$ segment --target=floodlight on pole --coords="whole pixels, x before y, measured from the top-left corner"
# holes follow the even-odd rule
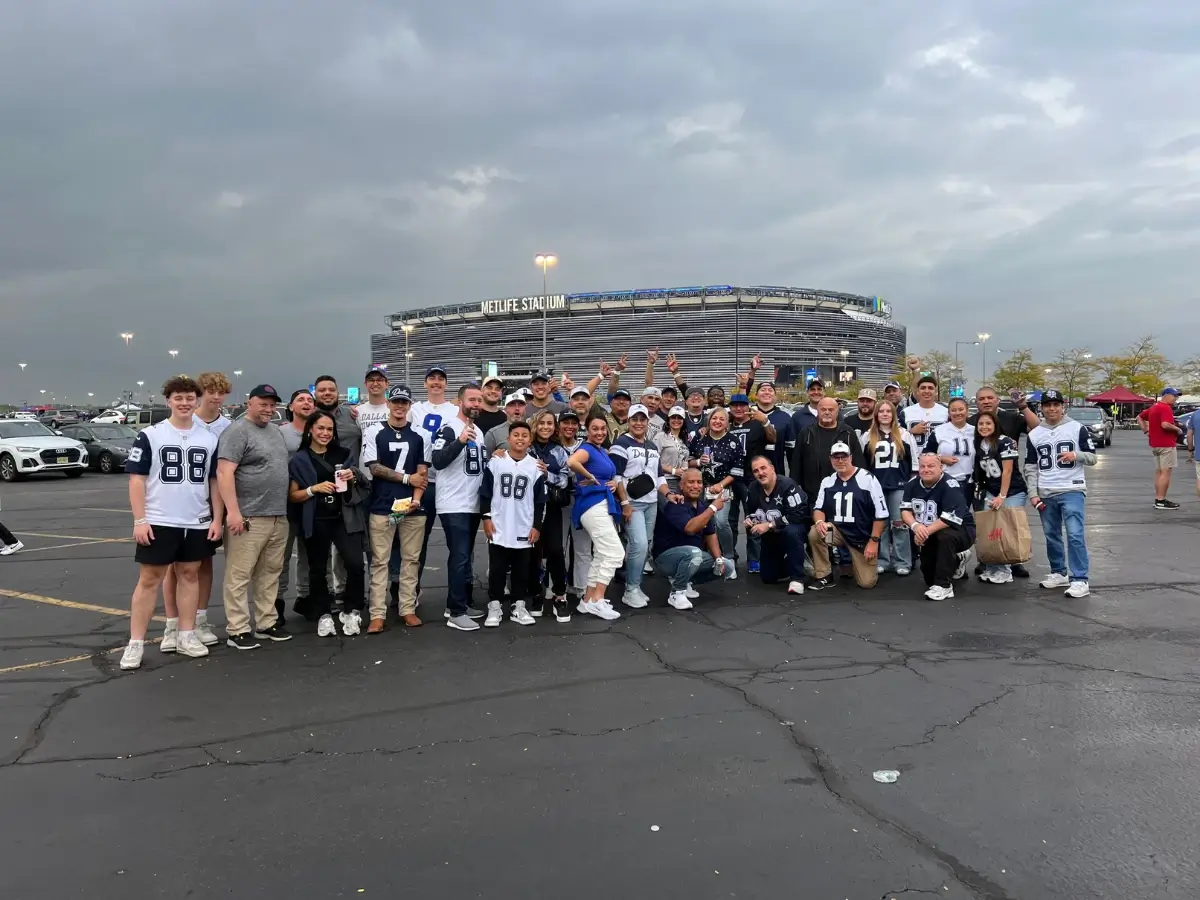
[[[544,371],[547,366],[547,309],[548,305],[547,272],[548,268],[557,265],[558,259],[556,255],[539,253],[534,258],[535,265],[541,267],[543,274],[543,290],[542,299],[543,303],[542,342],[542,367]]]

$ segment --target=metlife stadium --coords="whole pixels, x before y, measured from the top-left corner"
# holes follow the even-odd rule
[[[693,287],[501,298],[474,303],[408,310],[387,317],[388,332],[371,336],[371,361],[388,367],[390,382],[420,382],[429,365],[445,367],[451,387],[494,373],[513,383],[521,383],[544,365],[557,374],[566,371],[578,382],[597,373],[601,359],[614,363],[623,350],[630,354],[625,383],[635,388],[641,384],[646,349],[657,345],[663,354],[675,352],[690,385],[732,384],[735,371],[744,371],[752,354],[761,353],[767,370],[779,368],[779,382],[800,384],[817,374],[830,383],[860,380],[879,388],[906,350],[906,329],[893,321],[890,305],[875,297],[789,287],[712,285]],[[669,377],[660,361],[659,382]]]

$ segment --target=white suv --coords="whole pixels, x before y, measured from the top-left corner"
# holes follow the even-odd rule
[[[86,448],[81,442],[57,434],[45,425],[37,421],[7,420],[0,422],[0,480],[10,483],[26,475],[62,471],[70,478],[79,477],[88,467],[88,456]]]

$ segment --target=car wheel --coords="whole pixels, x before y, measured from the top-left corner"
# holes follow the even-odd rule
[[[12,456],[6,454],[0,457],[0,481],[6,482],[10,483],[17,480],[19,476],[15,460]]]
[[[115,460],[111,453],[106,452],[101,455],[98,463],[100,472],[107,474],[111,474],[114,470],[114,466]]]
[[[82,470],[69,470],[64,473],[68,479],[73,479],[78,478],[82,476],[83,472]]]

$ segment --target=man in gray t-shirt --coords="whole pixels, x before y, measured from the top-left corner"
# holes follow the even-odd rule
[[[292,637],[278,620],[276,600],[288,533],[287,502],[289,454],[282,432],[271,420],[280,399],[274,388],[266,384],[257,386],[250,392],[245,416],[226,429],[218,442],[218,486],[225,504],[227,533],[224,598],[229,646],[241,650],[259,647],[258,640],[286,641]],[[249,593],[253,587],[256,624],[251,632]]]
[[[531,376],[530,387],[532,396],[529,400],[524,416],[527,420],[537,414],[545,410],[558,414],[566,410],[567,404],[554,398],[552,394],[550,374],[546,372],[540,371]]]

